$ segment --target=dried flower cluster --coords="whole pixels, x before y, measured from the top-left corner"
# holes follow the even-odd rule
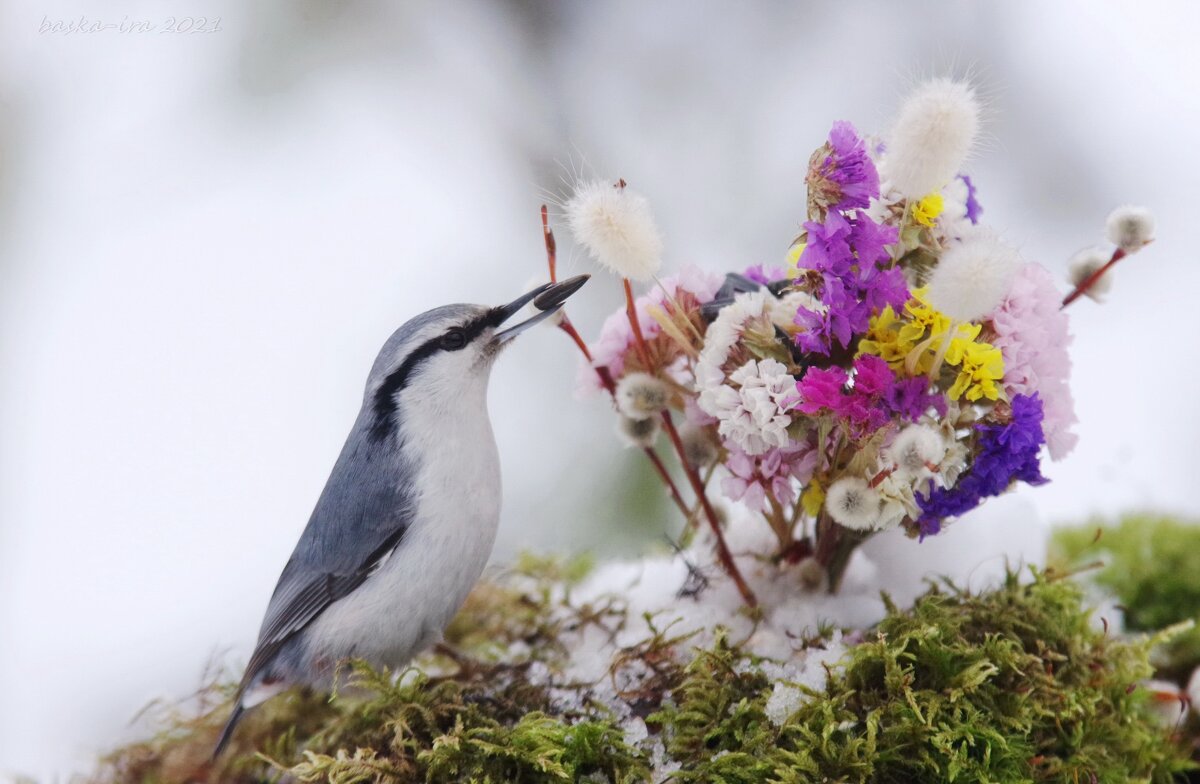
[[[658,268],[661,244],[646,202],[624,184],[583,184],[567,207],[575,237],[605,266],[625,278],[627,301],[586,350],[585,385],[608,389],[623,420],[621,433],[652,456],[665,431],[701,504],[690,506],[655,459],[679,507],[698,529],[706,518],[721,552],[722,530],[707,498],[710,481],[725,496],[759,511],[778,539],[777,561],[801,564],[835,590],[853,548],[873,532],[901,526],[913,536],[936,535],[944,524],[1019,483],[1040,484],[1043,447],[1057,460],[1074,446],[1067,317],[1061,308],[1091,284],[1063,301],[1049,274],[979,223],[975,186],[960,170],[978,135],[980,106],[970,85],[938,79],[918,88],[904,105],[887,138],[863,138],[848,122],[835,122],[828,139],[809,159],[804,229],[777,270],[760,266],[721,277],[690,268],[659,282],[635,299],[629,279],[644,280]],[[1119,258],[1149,243],[1154,223],[1142,208],[1122,208],[1109,217],[1108,232]],[[1108,256],[1086,268],[1094,285]],[[680,416],[686,440],[674,424]]]

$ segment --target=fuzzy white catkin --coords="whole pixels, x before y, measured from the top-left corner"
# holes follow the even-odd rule
[[[928,281],[927,300],[932,307],[958,322],[973,321],[988,315],[1002,302],[1023,262],[1018,252],[988,230],[978,230],[969,234],[959,242],[951,245],[941,256]]]
[[[929,465],[937,465],[945,455],[947,447],[939,431],[930,426],[917,424],[906,427],[900,431],[887,451],[887,456],[896,466],[896,474],[906,479],[923,477],[930,472]]]
[[[1088,248],[1075,254],[1069,262],[1068,271],[1068,280],[1073,288],[1078,286],[1110,260],[1110,254],[1098,248]],[[1111,289],[1113,281],[1113,271],[1109,270],[1093,282],[1084,294],[1095,301],[1102,302],[1104,297]]]
[[[669,400],[670,392],[665,382],[649,374],[642,372],[634,372],[623,377],[617,384],[615,397],[618,411],[626,417],[637,420],[646,419],[655,415],[667,407]]]
[[[1153,239],[1155,225],[1152,213],[1144,206],[1126,205],[1116,208],[1108,217],[1106,223],[1106,233],[1109,240],[1128,253],[1136,251]]]
[[[595,180],[580,183],[565,206],[568,225],[574,237],[600,265],[621,277],[643,282],[651,280],[660,268],[663,244],[647,199],[624,184]]]
[[[642,448],[653,447],[657,440],[661,428],[660,419],[653,417],[641,419],[636,419],[625,416],[618,416],[618,433],[624,442],[631,446]]]
[[[980,103],[968,82],[939,78],[921,84],[905,100],[889,136],[883,163],[884,175],[893,188],[909,199],[921,198],[943,187],[958,173],[973,148],[980,126]]]
[[[875,527],[879,518],[881,500],[877,491],[869,486],[865,480],[859,477],[842,477],[832,483],[827,491],[825,505],[833,520],[844,527],[856,530],[869,530]]]

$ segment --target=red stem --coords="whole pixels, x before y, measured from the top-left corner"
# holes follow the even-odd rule
[[[634,335],[634,342],[645,369],[650,372],[652,366],[649,349],[641,329],[633,297],[631,283],[628,278],[623,278],[624,289],[626,298],[626,307],[627,317]]]
[[[551,283],[557,282],[556,273],[556,242],[552,231],[549,226],[548,219],[548,211],[547,206],[543,204],[540,209],[541,220],[542,224],[550,278]]]
[[[1127,255],[1123,248],[1117,248],[1108,262],[1096,270],[1077,285],[1073,291],[1065,297],[1059,309],[1065,308],[1085,293],[1109,270],[1119,261]]]
[[[732,579],[746,604],[751,607],[756,607],[758,603],[754,594],[743,578],[734,560],[726,542],[715,511],[707,495],[703,484],[696,470],[687,460],[683,444],[674,424],[669,411],[663,411],[661,415],[666,430],[678,455],[680,462],[689,481],[700,502],[715,537],[718,558],[722,566]]]
[[[652,447],[647,446],[642,449],[666,486],[673,501],[684,517],[686,522],[691,516],[691,512],[683,499],[678,487],[661,459]],[[551,282],[556,281],[556,244],[553,233],[548,224],[548,211],[546,206],[542,204],[541,213],[544,239]],[[594,360],[587,345],[564,311],[559,326],[574,342],[588,363],[592,364]],[[602,385],[609,394],[615,398],[616,388],[615,384],[606,366],[594,369]]]
[[[756,598],[740,573],[724,538],[715,512],[706,494],[704,485],[694,467],[688,463],[683,445],[669,412],[664,410],[661,417],[684,471],[702,507],[716,538],[718,558],[726,572],[730,575],[745,602],[752,607],[758,606]],[[650,353],[637,318],[630,280],[623,278],[627,314],[635,340],[635,345],[646,369],[651,370]],[[684,516],[686,524],[690,519],[691,514],[668,470],[653,448],[644,446],[643,450],[666,485],[674,502]],[[547,207],[543,205],[540,211],[551,281],[555,282],[556,246],[553,234],[549,227]],[[560,328],[570,336],[590,364],[594,361],[587,346],[564,312]],[[615,398],[616,386],[607,367],[594,367],[603,387]]]

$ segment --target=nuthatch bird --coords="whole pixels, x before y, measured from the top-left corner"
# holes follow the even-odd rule
[[[257,643],[236,694],[234,710],[219,739],[214,757],[222,752],[244,711],[297,684],[329,690],[339,663],[353,657],[395,669],[437,640],[479,577],[491,552],[499,520],[501,489],[498,455],[487,411],[486,390],[495,357],[517,334],[554,315],[587,280],[587,275],[537,288],[503,306],[450,305],[430,310],[405,323],[385,342],[369,374],[362,407],[309,521],[281,575],[265,613]],[[511,327],[500,327],[530,302],[541,312]]]

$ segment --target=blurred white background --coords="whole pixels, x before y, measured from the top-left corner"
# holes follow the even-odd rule
[[[723,270],[779,261],[803,214],[805,162],[837,118],[882,131],[904,90],[922,75],[971,72],[990,102],[989,144],[970,165],[988,221],[1058,274],[1071,252],[1098,239],[1108,209],[1133,200],[1156,210],[1160,242],[1119,268],[1109,304],[1072,306],[1080,449],[1049,472],[1053,485],[1021,491],[1047,521],[1148,507],[1196,515],[1200,266],[1189,227],[1195,227],[1200,7],[1194,3],[1057,2],[831,4],[467,2],[137,0],[9,3],[0,6],[0,773],[26,772],[50,781],[90,766],[96,752],[129,735],[128,720],[150,699],[188,694],[214,657],[235,666],[246,659],[265,603],[357,410],[366,372],[382,340],[410,315],[443,302],[505,302],[544,267],[536,207],[572,165],[629,181],[651,198],[668,243],[668,267],[690,262]],[[574,401],[575,353],[564,335],[538,329],[504,357],[493,378],[491,408],[505,470],[506,497],[497,560],[521,548],[634,550],[662,534],[632,477],[642,466],[617,444],[602,400]],[[82,16],[89,22],[163,25],[168,17],[220,17],[216,33],[52,32]],[[571,307],[586,336],[619,301],[615,281],[596,278]],[[560,230],[568,273],[587,267]]]

